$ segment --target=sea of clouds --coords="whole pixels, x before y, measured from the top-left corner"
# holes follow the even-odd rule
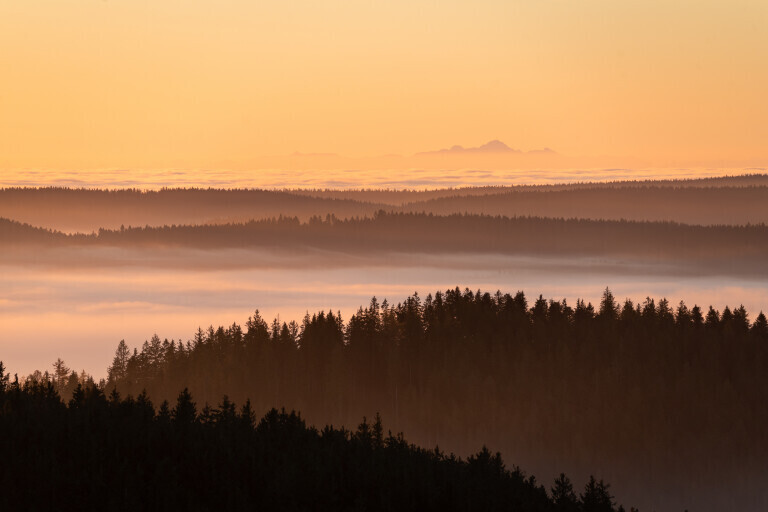
[[[0,174],[0,187],[34,187],[49,186],[83,188],[124,188],[157,189],[168,187],[252,188],[341,189],[349,188],[426,189],[457,187],[521,185],[659,179],[684,179],[730,175],[765,173],[767,168],[636,168],[600,168],[600,169],[492,170],[424,170],[392,171],[347,169],[343,170],[143,170],[123,169],[88,171],[31,170]]]

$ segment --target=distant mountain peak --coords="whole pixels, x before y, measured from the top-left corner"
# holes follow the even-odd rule
[[[432,155],[449,154],[453,155],[468,154],[529,154],[533,155],[540,154],[555,154],[557,153],[549,148],[524,152],[520,150],[512,148],[498,139],[494,139],[480,146],[474,147],[464,147],[460,145],[454,145],[449,148],[426,152],[416,153],[417,156],[422,155]]]
[[[477,148],[472,148],[480,151],[489,152],[508,152],[510,151],[519,152],[519,150],[515,150],[506,145],[506,144],[499,140],[492,140],[481,146]]]

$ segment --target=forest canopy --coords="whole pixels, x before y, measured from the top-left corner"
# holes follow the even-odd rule
[[[720,505],[737,503],[750,508],[765,498],[750,491],[768,454],[768,385],[768,323],[762,311],[753,317],[741,306],[720,311],[648,298],[641,302],[617,301],[608,289],[597,306],[580,300],[574,304],[540,297],[530,301],[522,291],[515,294],[462,291],[457,288],[421,297],[416,294],[395,305],[375,298],[345,321],[332,310],[308,315],[300,322],[268,322],[256,311],[244,324],[200,329],[187,343],[154,336],[133,350],[120,341],[106,379],[98,388],[133,396],[144,394],[155,403],[175,400],[179,389],[188,388],[200,403],[217,404],[225,394],[239,404],[247,400],[256,411],[285,407],[298,410],[314,424],[353,425],[378,413],[422,446],[441,445],[456,453],[468,455],[485,443],[540,475],[553,476],[564,470],[583,479],[597,467],[608,468],[604,476],[632,496],[661,484],[655,480],[660,473],[685,507],[707,486],[726,485],[735,492]],[[75,391],[81,380],[65,373],[59,377],[39,373],[26,379],[26,386],[51,385],[65,396]]]
[[[0,468],[1,508],[45,509],[55,502],[59,508],[126,510],[148,509],[225,510],[484,510],[618,512],[607,484],[591,476],[580,495],[563,473],[549,490],[516,467],[507,469],[499,453],[493,454],[486,447],[465,459],[406,443],[402,434],[385,433],[380,416],[370,423],[364,418],[355,430],[327,426],[319,430],[306,424],[298,413],[272,409],[259,421],[248,400],[239,408],[224,395],[218,406],[199,409],[186,388],[178,396],[173,407],[166,400],[156,409],[146,393],[122,398],[114,388],[107,397],[99,386],[78,384],[69,401],[63,403],[52,381],[11,381],[0,361],[0,449],[4,455]]]

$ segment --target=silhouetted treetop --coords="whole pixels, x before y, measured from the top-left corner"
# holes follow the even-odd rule
[[[478,446],[487,445],[549,479],[565,471],[582,482],[597,471],[613,485],[610,489],[597,478],[581,489],[560,478],[551,489],[559,510],[569,510],[573,502],[589,502],[598,510],[613,507],[612,494],[647,503],[648,489],[666,493],[665,501],[678,508],[755,509],[768,497],[759,484],[768,452],[768,323],[764,314],[733,305],[718,309],[651,297],[638,301],[616,297],[606,288],[597,306],[580,298],[573,302],[517,293],[475,291],[456,288],[422,296],[415,294],[396,303],[375,298],[344,320],[336,310],[308,313],[301,322],[268,321],[256,310],[242,327],[236,324],[197,330],[189,340],[170,340],[154,335],[134,350],[119,342],[102,390],[114,404],[130,396],[136,407],[126,421],[143,421],[158,403],[157,422],[192,436],[198,424],[255,425],[256,412],[285,407],[298,410],[314,424],[358,426],[352,442],[364,454],[388,440],[378,419],[360,422],[361,417],[375,418],[379,411],[397,431],[404,431],[421,446],[442,446],[481,462],[480,480],[502,471],[501,459],[488,450],[476,452]],[[31,376],[20,384],[49,397],[64,393],[76,409],[88,402],[88,380],[72,373],[61,360],[62,371]],[[277,424],[300,431],[297,417],[264,424],[265,435]],[[271,442],[291,444],[292,440],[276,432]],[[240,411],[233,404],[246,404]]]

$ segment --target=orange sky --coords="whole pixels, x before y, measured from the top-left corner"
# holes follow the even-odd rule
[[[496,138],[524,151],[548,146],[565,155],[633,157],[653,165],[763,165],[768,163],[768,3],[764,0],[698,1],[499,0],[472,1],[248,0],[4,0],[0,4],[0,168],[6,173],[31,169],[169,168],[244,169],[274,165],[273,156],[301,152],[331,152],[357,158],[394,153],[404,155],[460,144],[474,147]]]

